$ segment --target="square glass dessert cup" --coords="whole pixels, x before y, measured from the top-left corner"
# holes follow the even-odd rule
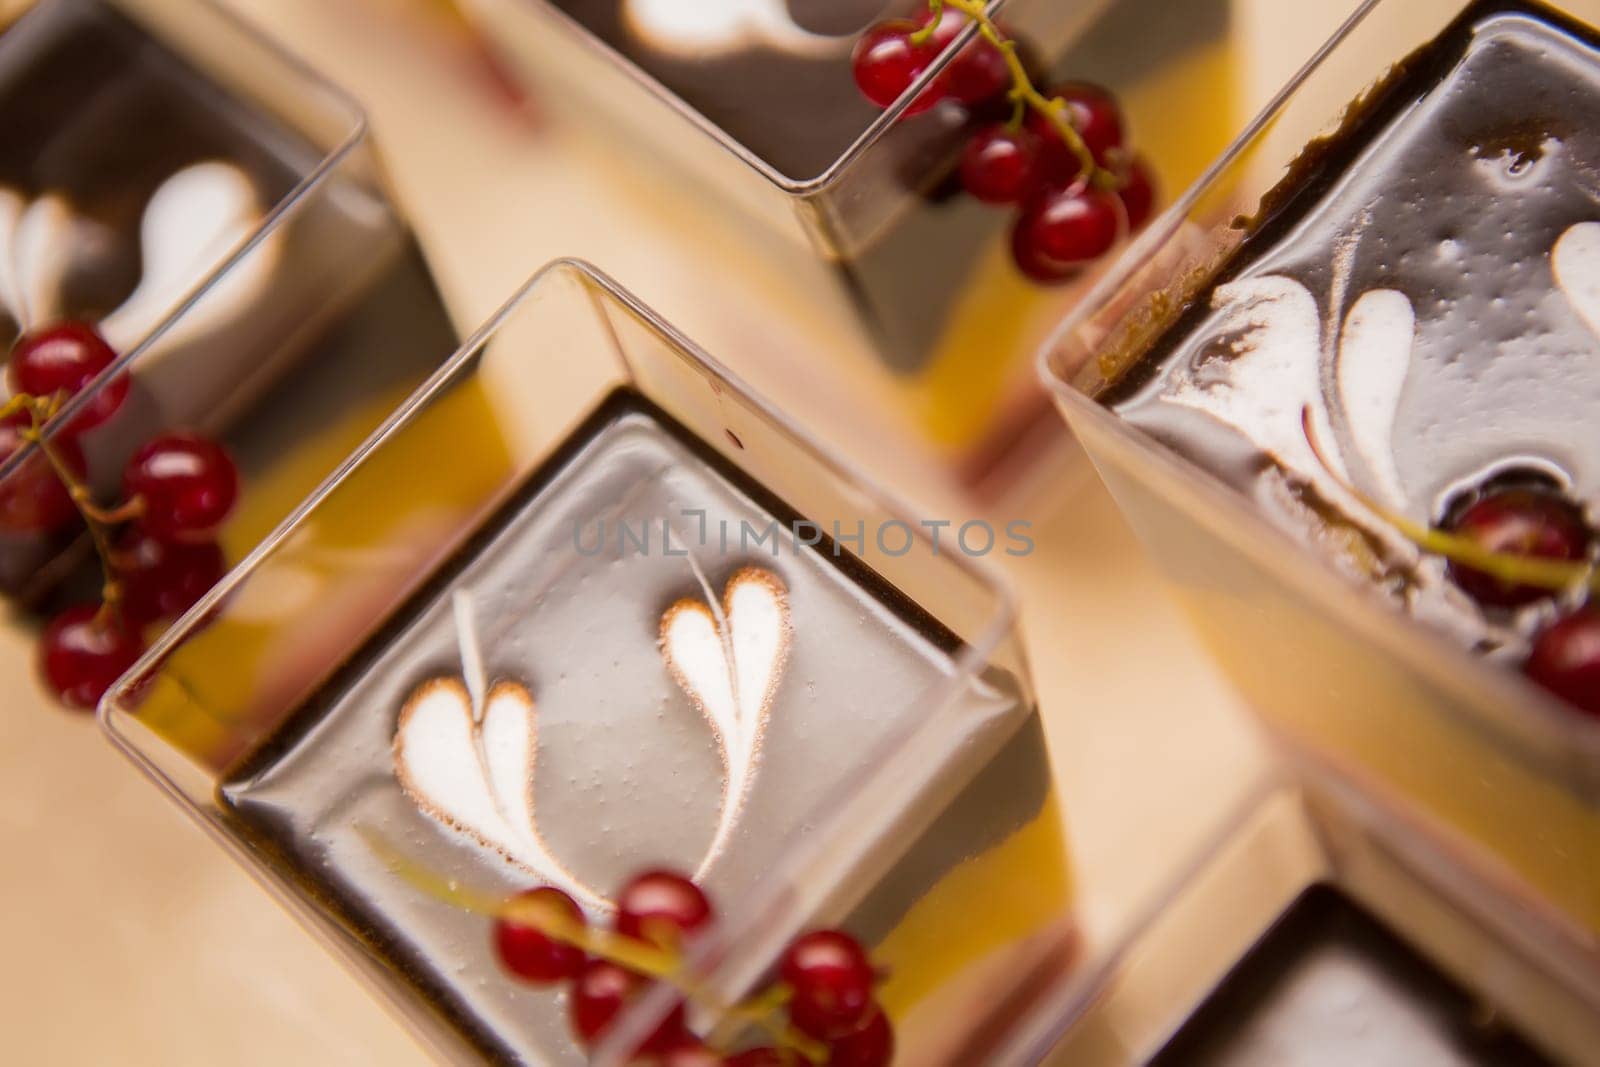
[[[239,477],[238,499],[222,524],[207,523],[207,552],[188,552],[189,564],[151,563],[142,533],[161,521],[109,524],[139,623],[174,616],[279,521],[453,349],[457,338],[406,226],[387,198],[361,110],[355,103],[219,6],[168,0],[41,0],[16,8],[0,35],[0,113],[9,133],[0,156],[0,339],[11,352],[6,390],[55,405],[40,447],[23,434],[24,414],[7,423],[0,472],[0,591],[43,615],[94,596],[100,584],[90,532],[46,458],[52,452],[108,512],[127,502],[124,471],[134,457],[171,434],[197,434],[225,448]],[[159,589],[146,579],[166,566]]]
[[[1012,247],[1019,207],[984,204],[961,190],[959,163],[976,130],[996,120],[992,108],[946,100],[924,111],[920,103],[975,46],[976,27],[968,25],[892,107],[877,108],[854,85],[850,50],[872,23],[927,14],[926,0],[833,0],[819,4],[719,1],[693,5],[633,0],[469,0],[488,38],[550,104],[551,117],[588,129],[632,167],[649,164],[650,192],[678,224],[698,225],[707,242],[737,241],[746,279],[772,307],[836,331],[838,355],[807,352],[805,366],[771,368],[815,377],[819,358],[846,397],[865,381],[890,402],[894,420],[968,484],[1002,490],[1061,432],[1028,362],[1051,329],[1086,290],[1096,262],[1043,281],[1023,273]],[[1226,0],[1173,5],[1163,0],[999,0],[988,10],[1044,74],[1038,87],[1089,82],[1108,90],[1121,107],[1128,146],[1145,162],[1159,191],[1183,188],[1226,145],[1247,116],[1237,104],[1250,65],[1234,63],[1235,20]]]
[[[1457,424],[1414,417],[1429,397],[1418,381],[1434,364],[1407,356],[1407,329],[1388,349],[1371,341],[1379,303],[1396,311],[1396,288],[1416,300],[1414,336],[1432,344],[1432,316],[1452,303],[1432,292],[1434,259],[1404,250],[1363,259],[1363,239],[1403,243],[1414,231],[1388,214],[1357,166],[1329,175],[1352,160],[1408,163],[1428,148],[1424,137],[1460,94],[1500,84],[1492,68],[1467,83],[1452,79],[1468,62],[1548,60],[1562,78],[1589,72],[1570,57],[1587,44],[1556,44],[1547,9],[1439,2],[1367,2],[1204,177],[1157,220],[1042,352],[1041,370],[1076,435],[1194,621],[1200,636],[1277,741],[1321,790],[1367,821],[1418,879],[1434,885],[1594,1006],[1600,993],[1600,723],[1522,678],[1516,659],[1492,664],[1444,628],[1409,617],[1401,604],[1426,604],[1432,588],[1458,619],[1526,622],[1527,615],[1499,616],[1449,591],[1446,562],[1425,551],[1456,489],[1438,489],[1438,503],[1385,494],[1380,457],[1393,448],[1410,483],[1425,481],[1411,459],[1460,456],[1501,441],[1503,422],[1432,378],[1429,385],[1465,408]],[[1232,390],[1266,344],[1256,332],[1280,295],[1312,324],[1328,315],[1330,334],[1308,326],[1310,374],[1341,335],[1338,369],[1313,382],[1285,379],[1251,394],[1281,429],[1267,448],[1195,449],[1181,430],[1154,428],[1110,390],[1116,380],[1168,401],[1178,366],[1197,386],[1186,426],[1221,433],[1231,417],[1213,404]],[[1504,236],[1538,242],[1549,220],[1517,182],[1527,174],[1539,189],[1564,187],[1550,172],[1566,158],[1561,139],[1544,130],[1526,155],[1478,135],[1470,161],[1438,163],[1405,181],[1379,170],[1384,189],[1433,189],[1423,201],[1467,205]],[[1517,284],[1542,286],[1527,299],[1549,308],[1552,283],[1471,261],[1473,232],[1430,220],[1432,239],[1464,256],[1445,276],[1470,280],[1474,268],[1505,283],[1499,296],[1517,308]],[[1359,409],[1345,369],[1363,367],[1388,383],[1394,431],[1383,437],[1325,414]],[[1347,197],[1363,198],[1375,221],[1330,257],[1332,280],[1303,264],[1324,254],[1320,224]],[[1252,294],[1243,315],[1194,361],[1183,360],[1184,324],[1200,322],[1240,291]],[[1538,455],[1566,416],[1547,391],[1510,447]],[[1518,90],[1524,133],[1556,98],[1530,74]],[[1409,154],[1362,155],[1373,123],[1382,137],[1410,136]],[[1507,181],[1503,199],[1462,198],[1450,182]],[[1383,587],[1384,559],[1414,560],[1416,577]],[[1477,329],[1514,354],[1517,332],[1488,317]],[[1292,232],[1297,239],[1256,260],[1249,242],[1258,231],[1266,242]],[[1515,379],[1498,385],[1497,401],[1515,412],[1524,401]],[[1579,1],[1565,9],[1586,24],[1600,23],[1600,4]],[[1529,271],[1548,270],[1547,246],[1526,252]],[[1346,316],[1342,300],[1359,295],[1368,317]],[[1529,213],[1523,226],[1508,224],[1496,205]],[[1547,603],[1527,609],[1547,620],[1561,608]],[[1154,368],[1147,380],[1124,377],[1135,366]]]
[[[1087,1067],[1280,1062],[1522,1064],[1586,1062],[1600,1029],[1592,1009],[1534,960],[1505,950],[1472,913],[1439,888],[1415,880],[1402,856],[1350,810],[1285,778],[1268,774],[1201,841],[1176,852],[1169,876],[1103,950],[1095,952],[1049,1025],[1016,1034],[1011,1061]]]
[[[999,1038],[1074,961],[1073,892],[1051,775],[1009,594],[966,554],[937,546],[922,527],[606,278],[576,262],[548,266],[150,652],[101,705],[112,739],[392,1002],[441,1056],[582,1063],[561,992],[522,985],[496,962],[489,918],[463,905],[464,888],[496,902],[541,884],[561,887],[601,922],[625,880],[656,866],[697,878],[720,918],[681,966],[705,1018],[767,976],[787,941],[808,928],[843,925],[891,972],[877,991],[907,1062],[935,1061]]]

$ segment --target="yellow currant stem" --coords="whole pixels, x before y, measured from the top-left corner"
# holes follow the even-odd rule
[[[931,38],[946,5],[964,14],[979,26],[979,35],[997,49],[1003,57],[1013,82],[1009,96],[1016,106],[1012,127],[1020,127],[1022,115],[1028,110],[1038,112],[1046,118],[1077,159],[1080,167],[1079,179],[1097,188],[1115,191],[1124,183],[1113,173],[1099,166],[1092,152],[1067,115],[1068,104],[1063,98],[1046,98],[1034,85],[1017,52],[1016,42],[1007,37],[988,14],[986,0],[929,0],[930,22],[911,37],[914,44],[923,45]]]
[[[1338,474],[1326,458],[1313,428],[1310,409],[1304,408],[1302,414],[1303,431],[1313,454],[1326,473],[1363,506],[1419,548],[1488,575],[1508,585],[1527,585],[1559,593],[1583,582],[1592,590],[1600,591],[1600,576],[1592,564],[1525,556],[1491,550],[1471,539],[1421,525],[1378,504]]]
[[[365,826],[356,830],[376,855],[408,883],[437,900],[492,919],[504,919],[536,929],[553,939],[579,947],[589,955],[612,962],[638,974],[672,985],[691,1000],[699,994],[685,982],[678,954],[652,944],[593,927],[537,900],[523,897],[502,898],[476,891],[442,876],[398,850],[380,834]],[[775,1012],[789,1000],[788,988],[778,985],[728,1010],[727,1017],[759,1026],[783,1046],[820,1065],[826,1062],[829,1051],[821,1043],[774,1019]]]
[[[81,505],[81,509],[86,516],[91,516],[100,523],[112,526],[119,525],[140,518],[145,512],[145,503],[142,497],[136,496],[118,506],[110,509],[101,508],[87,500]]]
[[[825,1064],[829,1057],[829,1050],[825,1045],[778,1019],[778,1014],[792,998],[792,992],[785,984],[777,983],[730,1010],[727,1018],[758,1027],[783,1048],[797,1053],[806,1060],[815,1064]]]
[[[609,961],[651,978],[671,981],[680,969],[676,955],[649,944],[591,927],[544,906],[538,901],[517,897],[505,899],[483,894],[440,876],[392,847],[376,833],[363,829],[359,831],[377,854],[407,882],[438,900],[490,918],[505,919],[537,929],[554,939],[582,948],[587,953]]]
[[[59,398],[41,398],[26,394],[16,394],[0,409],[0,418],[26,411],[30,425],[21,432],[22,439],[38,447],[67,491],[88,529],[102,568],[102,602],[98,619],[103,624],[108,622],[121,611],[122,586],[116,575],[111,527],[121,520],[97,507],[88,486],[43,433],[44,428],[59,408]]]
[[[765,1015],[784,1007],[792,998],[792,991],[784,983],[777,983],[736,1008],[732,1014],[753,1021],[750,1017],[752,1013],[758,1015]]]
[[[772,1015],[750,1020],[770,1038],[780,1049],[795,1053],[808,1063],[822,1065],[828,1062],[830,1055],[828,1047],[821,1042],[803,1033],[793,1026],[776,1021]]]
[[[1008,129],[1013,133],[1020,132],[1024,126],[1024,122],[1029,110],[1027,102],[1020,98],[1014,98],[1012,114],[1007,124]]]
[[[1423,549],[1487,574],[1508,585],[1528,585],[1558,593],[1581,583],[1600,591],[1600,578],[1591,564],[1516,555],[1492,551],[1470,539],[1415,524],[1401,516],[1390,514],[1376,507],[1376,513],[1394,526],[1403,536]]]

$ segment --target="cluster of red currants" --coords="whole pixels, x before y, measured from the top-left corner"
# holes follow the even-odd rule
[[[1033,281],[1061,283],[1110,251],[1124,235],[1145,225],[1155,206],[1155,188],[1150,168],[1127,146],[1126,123],[1115,97],[1102,88],[1085,83],[1065,83],[1029,102],[1030,83],[1022,84],[1003,51],[992,41],[979,37],[970,42],[906,108],[905,116],[920,114],[943,101],[953,101],[979,114],[1008,99],[1019,103],[1011,119],[979,125],[966,144],[959,167],[964,190],[981,202],[1018,208],[1012,231],[1012,254],[1019,269]],[[968,24],[968,16],[945,6],[934,25],[931,10],[918,19],[896,19],[875,24],[858,42],[853,55],[853,74],[864,96],[882,108],[891,107],[928,71]],[[1062,122],[1074,130],[1081,145],[1070,145],[1061,129]],[[1087,166],[1080,147],[1093,159]]]
[[[129,459],[122,475],[123,504],[102,510],[90,498],[84,482],[89,475],[80,437],[111,419],[126,402],[130,386],[126,376],[106,382],[73,421],[50,439],[48,456],[38,447],[0,487],[0,531],[37,536],[57,535],[82,522],[104,533],[106,601],[70,607],[48,622],[41,641],[40,669],[47,686],[66,706],[91,710],[111,684],[134,663],[144,648],[142,630],[148,625],[186,612],[224,574],[226,562],[214,534],[232,509],[239,489],[236,467],[224,449],[214,441],[189,433],[163,433],[144,443]],[[113,363],[117,354],[91,325],[69,321],[27,333],[14,344],[8,368],[13,398],[64,402],[82,391]],[[0,425],[0,462],[32,446],[40,411],[12,404],[13,412]]]
[[[1480,491],[1444,521],[1444,529],[1485,551],[1505,556],[1577,564],[1591,560],[1596,538],[1581,509],[1544,479],[1505,481]],[[1523,671],[1529,678],[1583,712],[1600,717],[1600,607],[1589,601],[1559,617],[1536,633]],[[1521,609],[1558,595],[1550,586],[1508,580],[1452,559],[1447,568],[1455,584],[1487,610],[1504,612]]]
[[[861,945],[848,934],[832,930],[807,933],[788,946],[779,967],[777,997],[759,996],[751,1002],[780,1004],[791,1026],[804,1043],[758,1046],[727,1054],[709,1047],[689,1029],[681,1001],[638,1048],[636,1061],[673,1067],[887,1067],[893,1056],[893,1030],[874,993],[879,976]],[[572,898],[555,887],[540,887],[518,897],[520,921],[508,916],[496,920],[492,938],[502,966],[515,977],[540,987],[569,982],[569,1015],[575,1035],[586,1047],[596,1045],[628,1007],[657,981],[579,943],[582,938],[559,936],[558,929],[588,933],[583,912]],[[714,910],[705,895],[690,879],[669,871],[649,871],[630,881],[617,897],[614,935],[679,959],[684,946],[713,922]]]

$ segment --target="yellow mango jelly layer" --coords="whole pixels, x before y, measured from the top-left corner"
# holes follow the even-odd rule
[[[1183,597],[1212,653],[1262,716],[1302,744],[1329,757],[1337,767],[1379,795],[1414,809],[1445,832],[1448,845],[1485,850],[1524,885],[1590,932],[1600,933],[1600,809],[1583,802],[1574,792],[1505,752],[1490,736],[1454,715],[1440,692],[1425,688],[1413,675],[1382,660],[1317,614],[1280,595],[1243,597],[1215,589],[1184,586]],[[1264,643],[1266,631],[1295,634],[1295,640]]]
[[[300,534],[278,550],[221,608],[217,618],[176,651],[137,708],[140,721],[200,765],[220,771],[264,739],[342,656],[353,652],[394,597],[422,576],[434,554],[480,512],[512,474],[512,461],[483,385],[474,381],[443,396],[403,431],[394,436],[318,508]],[[374,401],[285,457],[269,472],[252,476],[241,497],[241,509],[223,535],[229,560],[238,560],[288,513],[402,401],[404,392]]]
[[[1059,942],[1070,932],[1073,883],[1058,803],[1052,790],[1038,816],[1000,844],[954,868],[934,886],[872,951],[874,961],[888,969],[889,977],[879,992],[880,1000],[901,1033],[909,1036],[950,1030],[949,1006],[953,1001],[971,1014],[975,993],[962,988],[962,979],[989,957],[1009,952],[1044,934]],[[1041,945],[1038,952],[1068,954],[1070,945]],[[992,997],[996,990],[991,981],[986,985]]]
[[[910,399],[914,416],[931,442],[951,459],[984,445],[1026,390],[1034,390],[1033,356],[1066,314],[1090,288],[1094,275],[1061,288],[1036,283],[1023,276],[1013,262],[1009,226],[998,233],[970,274],[966,288],[953,298],[942,340],[924,371],[911,384]],[[1187,187],[1227,145],[1240,126],[1232,48],[1226,38],[1173,57],[1156,75],[1125,91],[1122,99],[1134,146],[1157,174],[1158,209],[1176,193]]]

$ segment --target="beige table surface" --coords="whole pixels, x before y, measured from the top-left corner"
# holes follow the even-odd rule
[[[31,643],[10,626],[0,631],[0,672],[14,680],[0,728],[0,1062],[15,1064],[411,1064],[425,1059],[398,1024],[104,743],[90,722],[51,710],[31,681]],[[600,264],[760,387],[762,367],[740,353],[841,344],[825,322],[772,328],[774,310],[748,294],[735,235],[701,219],[661,216],[638,178],[618,173],[614,161],[500,103],[458,28],[433,0],[231,0],[367,104],[394,179],[461,324],[481,320],[540,263],[576,254]],[[1092,937],[1107,937],[1253,779],[1265,762],[1253,734],[1197,650],[1112,506],[1080,458],[1048,481],[1048,494],[1004,517],[1032,516],[1041,550],[1011,568],[1026,601],[1024,621],[1082,881],[1084,922]],[[1352,6],[1350,0],[1237,0],[1251,90],[1263,100]],[[932,508],[960,511],[893,428],[840,413],[820,382],[815,394],[786,392],[785,406],[857,455],[870,455],[877,474]]]

